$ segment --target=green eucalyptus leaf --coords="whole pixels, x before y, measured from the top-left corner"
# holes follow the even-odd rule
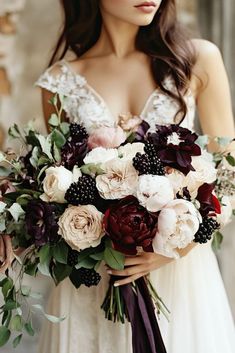
[[[25,214],[25,212],[22,208],[18,203],[14,203],[8,210],[12,216],[15,221],[18,222],[19,218],[23,215]]]
[[[52,133],[51,135],[52,141],[57,147],[59,149],[64,146],[64,145],[66,142],[66,140],[64,136],[59,130],[55,129]]]
[[[0,213],[4,212],[7,205],[7,204],[1,201],[0,202]]]
[[[232,141],[232,139],[228,137],[218,137],[217,136],[216,141],[220,146],[224,147],[229,145]]]
[[[52,144],[51,139],[51,134],[46,137],[45,137],[42,135],[37,135],[37,137],[40,143],[41,148],[44,154],[45,153],[51,161],[52,159],[53,161],[53,157],[51,153]]]
[[[49,262],[44,262],[46,263],[39,263],[37,267],[41,274],[45,275],[46,276],[50,277],[51,275],[49,267]]]
[[[221,247],[221,246],[223,239],[223,234],[222,236],[221,232],[217,231],[213,234],[212,249],[215,251],[213,252],[217,252]]]
[[[20,304],[17,302],[13,300],[10,299],[4,304],[3,309],[5,311],[14,310],[19,307],[20,307]]]
[[[56,107],[58,103],[58,94],[56,93],[49,101],[49,103]]]
[[[50,125],[54,127],[60,126],[59,125],[59,120],[58,116],[54,113],[55,114],[52,114],[48,121],[49,125]]]
[[[28,297],[30,296],[31,291],[31,287],[30,286],[22,285],[21,288],[21,292],[23,296]]]
[[[1,233],[5,231],[6,229],[6,220],[4,215],[3,214],[0,218],[0,231]]]
[[[36,276],[37,271],[38,263],[30,263],[26,265],[25,264],[24,272],[29,275],[32,276]]]
[[[69,124],[65,122],[62,122],[60,125],[61,133],[62,131],[63,135],[67,136],[69,134],[70,130]]]
[[[5,282],[3,286],[2,287],[2,293],[5,299],[6,297],[7,299],[7,297],[9,293],[12,289],[14,285],[13,280],[11,278],[7,277]]]
[[[4,154],[1,152],[0,153],[0,163],[4,161],[6,160],[4,159],[6,159]]]
[[[28,133],[27,137],[26,135],[26,140],[27,144],[32,146],[35,147],[35,146],[40,147],[40,142],[38,141],[37,134],[34,130],[31,129]]]
[[[38,161],[40,153],[39,146],[38,148],[37,146],[33,148],[31,157],[30,158],[30,162],[32,166],[36,169],[37,169],[38,163]]]
[[[107,247],[104,252],[104,259],[107,264],[113,269],[118,270],[122,270],[124,269],[125,255],[117,251],[110,247]]]
[[[0,326],[0,347],[4,346],[8,341],[10,337],[11,333],[11,332],[8,328],[4,326]]]
[[[92,269],[95,267],[96,263],[97,262],[93,259],[88,257],[84,259],[85,260],[79,261],[79,263],[74,267],[77,269],[83,268]]]
[[[70,266],[64,264],[58,263],[57,262],[54,266],[53,271],[54,276],[57,284],[64,280],[66,278],[70,276],[72,269]]]
[[[90,259],[91,258],[95,260],[100,261],[104,259],[104,252],[99,252],[101,253],[98,253],[90,255]]]
[[[31,322],[27,322],[26,324],[25,322],[24,328],[27,333],[31,336],[34,336],[35,332],[32,326],[32,323]]]
[[[61,155],[60,150],[57,146],[55,142],[54,141],[53,148],[53,153],[55,161],[59,163],[61,162]]]
[[[31,306],[35,307],[34,308],[42,312],[42,313],[50,322],[55,323],[59,323],[65,320],[65,317],[58,317],[51,315],[50,315],[46,313],[45,312],[43,308],[40,304],[35,304]]]
[[[16,331],[22,331],[23,325],[22,317],[19,315],[14,316],[11,320],[10,325],[11,330]]]
[[[46,244],[47,245],[42,246],[40,250],[39,249],[39,253],[40,263],[44,263],[51,259],[51,250],[50,245]]]
[[[198,136],[198,137],[196,141],[195,140],[196,144],[197,144],[203,149],[205,149],[207,146],[209,142],[209,138],[208,135],[202,135]]]
[[[17,138],[21,137],[20,131],[19,128],[17,124],[15,124],[9,128],[8,132],[9,136],[11,136],[13,138]]]
[[[230,155],[226,156],[226,159],[229,164],[233,167],[235,167],[235,159],[232,155],[228,154]]]
[[[13,343],[13,347],[16,348],[20,343],[23,335],[22,334],[18,335],[18,336],[14,338]]]
[[[12,171],[12,167],[7,168],[3,166],[0,166],[0,177],[7,177],[11,174],[13,170]]]

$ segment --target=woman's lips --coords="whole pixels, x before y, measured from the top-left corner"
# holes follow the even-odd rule
[[[137,9],[145,13],[150,13],[154,11],[156,6],[157,5],[153,2],[143,2],[142,4],[134,6],[137,8]]]

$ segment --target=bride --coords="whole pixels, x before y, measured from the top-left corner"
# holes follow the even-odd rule
[[[129,117],[138,116],[145,120],[154,128],[155,124],[168,124],[176,122],[189,129],[193,129],[195,110],[197,108],[203,133],[214,136],[234,136],[234,128],[229,87],[228,82],[220,52],[215,45],[204,40],[186,40],[183,32],[176,22],[176,7],[175,0],[156,0],[152,1],[132,0],[63,0],[64,26],[49,67],[36,83],[42,88],[44,113],[46,121],[54,111],[48,101],[56,93],[66,96],[64,116],[72,121],[82,123],[90,133],[101,126],[116,126]],[[154,284],[170,311],[170,323],[162,316],[159,323],[168,353],[235,353],[235,330],[230,310],[216,260],[210,244],[199,246],[193,243],[183,250],[178,250],[181,259],[176,260],[152,253],[144,253],[140,255],[126,258],[126,266],[124,271],[112,271],[101,268],[102,280],[97,287],[75,289],[68,279],[63,282],[51,292],[48,309],[53,314],[68,317],[63,323],[56,325],[45,323],[41,335],[39,353],[132,353],[130,324],[113,324],[105,319],[100,307],[107,288],[110,274],[114,274],[120,277],[116,284],[121,286],[149,273]],[[65,59],[65,54],[69,51],[75,55],[75,60]]]

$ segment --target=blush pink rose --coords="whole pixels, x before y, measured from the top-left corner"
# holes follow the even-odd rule
[[[103,127],[98,129],[92,134],[90,136],[88,140],[88,144],[89,148],[93,149],[97,147],[111,148],[115,148],[120,146],[126,139],[126,135],[122,128],[118,126],[118,127],[115,128],[111,127]]]

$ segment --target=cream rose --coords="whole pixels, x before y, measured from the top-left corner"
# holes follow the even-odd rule
[[[105,173],[96,177],[96,185],[99,192],[102,198],[107,199],[120,199],[126,197],[124,196],[133,195],[135,192],[138,180],[138,176],[137,172],[133,166],[131,161],[126,161],[121,159],[117,159],[105,163]]]
[[[51,167],[46,170],[46,175],[43,181],[43,187],[44,193],[45,194],[41,195],[41,199],[46,202],[53,202],[64,203],[66,202],[64,198],[66,192],[74,180],[74,175],[73,173],[62,166],[58,167]],[[77,169],[76,171],[76,178],[79,175]]]
[[[174,193],[173,188],[169,180],[165,176],[149,175],[140,175],[137,187],[137,197],[141,205],[145,207],[148,211],[152,212],[156,212],[160,210],[168,203],[174,199]]]
[[[112,149],[114,148],[107,149],[103,147],[97,147],[88,153],[84,159],[84,163],[87,164],[91,164],[91,163],[95,164],[99,164],[99,163],[103,164],[113,159],[119,158],[118,157],[118,153],[117,149]]]
[[[176,249],[179,248],[181,249],[184,248],[192,242],[197,231],[198,231],[200,222],[201,222],[201,217],[199,213],[191,202],[181,199],[172,201],[163,208],[160,213],[158,219],[158,230],[154,239],[153,240],[153,248],[156,253],[169,257],[178,258],[179,255]]]
[[[90,247],[95,247],[99,245],[104,232],[102,223],[103,219],[103,214],[97,210],[95,206],[91,205],[83,205],[79,206],[74,206],[68,207],[59,219],[58,223],[59,227],[59,231],[58,232],[71,247],[73,249],[79,251],[83,250]]]
[[[120,158],[127,160],[132,160],[135,156],[138,152],[139,153],[143,154],[144,152],[144,144],[140,142],[135,142],[137,143],[129,143],[123,146],[120,146],[118,149],[118,153]]]

